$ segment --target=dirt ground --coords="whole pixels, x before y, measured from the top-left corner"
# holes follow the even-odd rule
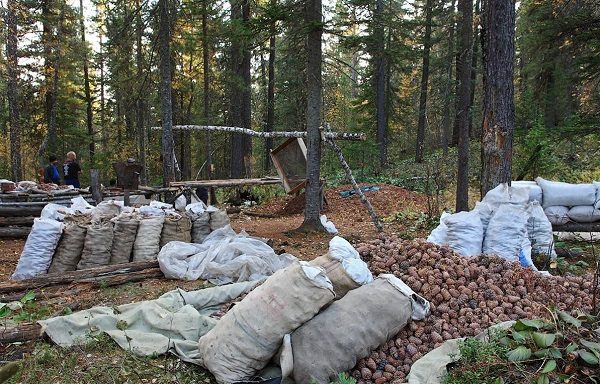
[[[258,206],[247,208],[238,213],[230,215],[231,223],[236,231],[245,230],[251,235],[273,239],[273,246],[276,251],[290,253],[303,260],[309,260],[328,252],[328,242],[333,236],[327,233],[307,234],[292,231],[301,225],[303,218],[303,203],[304,195],[276,197]],[[157,278],[115,287],[99,288],[84,284],[75,284],[68,286],[55,286],[36,291],[36,302],[40,302],[40,307],[33,319],[49,317],[62,314],[66,311],[83,309],[98,305],[105,305],[109,306],[155,298],[168,291],[178,287],[187,290],[199,289],[205,285],[203,281],[194,281],[190,282]],[[356,243],[375,238],[377,233],[365,207],[356,195],[343,199],[338,193],[352,188],[348,185],[326,191],[327,206],[323,212],[336,226],[340,234],[351,242]],[[366,193],[377,213],[383,218],[389,217],[402,210],[411,209],[424,211],[427,199],[422,195],[391,185],[378,185],[381,190]],[[15,268],[24,244],[24,240],[0,240],[0,282],[8,281]],[[386,231],[393,233],[402,233],[404,226],[394,221],[386,225]]]

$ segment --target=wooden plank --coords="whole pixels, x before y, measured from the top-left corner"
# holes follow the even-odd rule
[[[281,180],[278,178],[257,178],[255,179],[235,179],[213,180],[203,180],[189,181],[171,182],[170,185],[172,187],[193,187],[191,188],[200,187],[234,187],[246,185],[272,185],[281,184]]]
[[[31,227],[20,227],[22,226],[17,227],[13,226],[14,227],[0,227],[0,238],[11,238],[18,239],[27,238],[31,230]]]
[[[600,222],[590,223],[582,223],[570,222],[563,225],[553,225],[553,231],[556,232],[600,232]]]
[[[158,261],[154,260],[150,261],[143,261],[124,264],[111,265],[83,270],[57,273],[52,273],[28,279],[13,281],[9,281],[0,283],[0,294],[15,292],[28,289],[33,289],[48,286],[76,282],[91,282],[109,278],[109,277],[119,275],[131,275],[137,272],[142,271],[155,277],[163,275],[158,266]]]

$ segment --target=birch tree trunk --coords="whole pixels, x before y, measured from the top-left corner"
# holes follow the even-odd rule
[[[511,0],[486,0],[483,4],[483,11],[485,31],[483,55],[483,82],[484,90],[482,132],[482,171],[481,190],[482,196],[501,182],[511,182],[512,152],[513,134],[515,123],[514,88],[513,81],[515,44],[515,3]]]
[[[8,0],[6,12],[7,40],[6,45],[8,81],[7,94],[9,110],[10,138],[11,164],[12,177],[14,181],[21,181],[23,177],[21,162],[21,146],[20,141],[21,137],[20,120],[20,113],[18,101],[18,88],[17,84],[18,74],[17,13],[17,4],[16,0]]]

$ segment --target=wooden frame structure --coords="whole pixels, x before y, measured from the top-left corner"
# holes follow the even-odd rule
[[[299,181],[291,177],[287,171],[289,169],[286,165],[286,163],[283,159],[283,155],[287,152],[295,150],[296,154],[301,154],[303,158],[303,168],[306,169],[307,149],[305,144],[302,138],[290,138],[274,149],[270,151],[270,157],[276,169],[285,190],[289,194],[297,193],[306,186],[306,173],[304,173],[303,180]]]

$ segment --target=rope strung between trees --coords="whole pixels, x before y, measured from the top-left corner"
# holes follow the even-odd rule
[[[284,131],[262,132],[255,131],[251,129],[238,127],[218,126],[186,125],[175,125],[171,128],[175,130],[218,131],[243,134],[256,137],[265,138],[307,138],[307,132],[303,131]],[[366,139],[365,134],[361,133],[335,132],[329,131],[324,133],[325,139],[351,140],[354,141],[362,141]],[[163,127],[151,127],[152,130],[161,130]]]

